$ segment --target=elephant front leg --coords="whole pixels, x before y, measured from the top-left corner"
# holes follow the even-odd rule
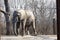
[[[25,31],[26,19],[25,19],[23,23],[23,32],[25,36]]]

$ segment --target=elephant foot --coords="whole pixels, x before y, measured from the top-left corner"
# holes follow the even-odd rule
[[[28,32],[27,30],[28,34],[29,36],[30,34],[29,30]]]
[[[18,36],[16,33],[15,36]]]
[[[36,31],[34,36],[37,36],[37,32]]]
[[[19,34],[15,33],[13,34],[16,36]]]

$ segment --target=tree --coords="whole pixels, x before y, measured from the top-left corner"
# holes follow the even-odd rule
[[[10,25],[9,20],[9,15],[5,15],[6,21],[6,25],[7,33],[5,34],[9,35],[10,31],[9,29]],[[10,10],[9,8],[8,1],[9,0],[4,0],[5,8],[5,9],[7,13],[8,14]]]

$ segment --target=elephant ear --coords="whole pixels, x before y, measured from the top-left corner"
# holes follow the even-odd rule
[[[14,23],[17,19],[16,20],[17,14],[19,12],[15,11],[14,10],[12,20]]]
[[[13,16],[17,16],[18,12],[16,11],[14,11]]]

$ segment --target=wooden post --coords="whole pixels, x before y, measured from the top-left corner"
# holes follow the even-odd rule
[[[57,33],[58,31],[57,35],[57,37],[58,35],[57,40],[60,40],[60,0],[56,0],[57,2],[57,26],[58,24],[57,29],[58,27]]]

